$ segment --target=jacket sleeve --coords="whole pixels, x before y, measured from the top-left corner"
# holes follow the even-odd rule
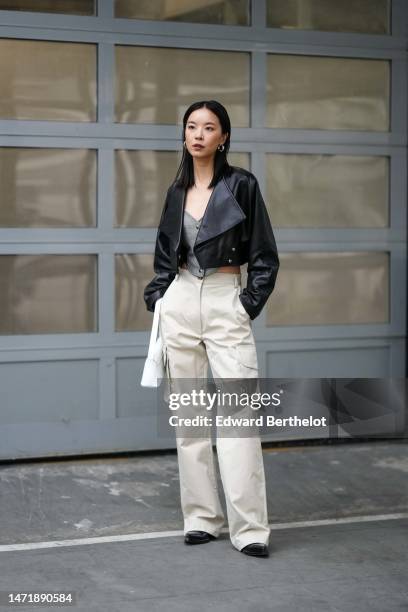
[[[262,196],[256,176],[251,175],[249,181],[250,212],[249,231],[250,235],[247,274],[247,285],[240,294],[241,302],[252,320],[259,315],[268,299],[274,288],[280,263],[274,235],[267,209]]]
[[[170,188],[168,189],[157,232],[156,238],[154,258],[154,268],[155,276],[144,289],[144,298],[146,305],[148,311],[154,312],[155,301],[163,296],[176,274],[173,269],[171,264],[170,247],[169,239],[167,235],[159,230],[168,205]]]

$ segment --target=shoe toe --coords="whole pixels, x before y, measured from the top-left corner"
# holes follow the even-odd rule
[[[253,556],[268,557],[269,555],[268,547],[266,544],[258,543],[251,543],[244,547],[241,551],[245,554]]]
[[[199,544],[208,542],[212,539],[215,539],[215,536],[204,531],[194,530],[186,533],[184,540],[186,544]]]

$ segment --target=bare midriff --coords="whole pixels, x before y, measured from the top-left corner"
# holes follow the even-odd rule
[[[217,267],[217,272],[234,273],[240,273],[240,266],[222,266],[218,268]],[[187,266],[184,262],[182,266],[180,266],[184,269],[187,269]]]

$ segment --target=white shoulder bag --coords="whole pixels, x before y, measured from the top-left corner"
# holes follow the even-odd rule
[[[159,327],[159,321],[162,298],[156,299],[151,333],[147,358],[146,357],[141,382],[141,386],[146,387],[158,387],[160,384],[160,379],[164,378],[165,372],[163,356],[163,345]]]

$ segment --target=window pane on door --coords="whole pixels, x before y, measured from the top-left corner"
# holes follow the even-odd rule
[[[39,334],[93,332],[97,331],[97,256],[85,254],[77,255],[72,254],[32,255],[0,255],[0,296],[0,334]]]
[[[96,45],[79,43],[10,39],[0,39],[0,119],[20,119],[66,121],[96,121]]]
[[[388,60],[383,60],[274,54],[267,54],[267,127],[280,128],[385,131],[389,131],[389,91],[390,69]]]
[[[390,315],[389,276],[389,252],[322,252],[280,253],[281,267],[279,271],[275,288],[266,305],[266,320],[268,326],[323,325],[388,323]]]
[[[267,0],[267,23],[268,27],[287,29],[313,30],[375,34],[390,34],[390,0],[271,0]]]
[[[91,16],[95,14],[94,4],[94,0],[0,0],[0,10],[12,10],[36,12],[61,13],[76,15],[89,15]]]
[[[116,150],[115,158],[116,227],[157,227],[164,204],[167,189],[173,181],[177,170],[177,151]]]
[[[229,25],[249,25],[249,0],[166,0],[166,2],[160,2],[148,0],[115,0],[115,17],[167,21],[188,22]]]
[[[151,329],[152,319],[152,313],[147,311],[144,299],[144,288],[151,281],[155,275],[153,268],[153,255],[149,254],[115,254],[115,261],[116,308],[116,321],[115,330],[119,332],[122,331],[145,331]]]
[[[228,110],[232,125],[236,127],[249,127],[250,57],[248,53],[237,52],[116,45],[115,49],[116,65],[116,87],[115,120],[121,123],[181,124],[184,112],[194,99],[209,98],[219,100]]]
[[[283,228],[316,228],[320,227],[335,228],[383,228],[389,226],[389,158],[381,156],[290,154],[268,154],[266,178],[267,194],[266,202],[274,225]]]
[[[96,227],[96,151],[83,149],[30,148],[7,147],[0,149],[0,177],[2,188],[2,198],[0,210],[0,227],[49,227]]]

